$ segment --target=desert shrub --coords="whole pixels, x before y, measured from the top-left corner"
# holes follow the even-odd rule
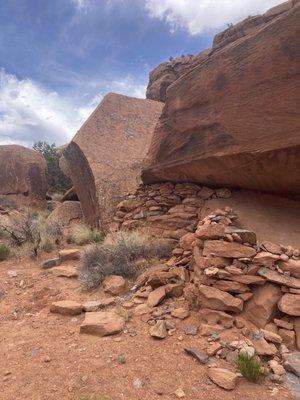
[[[37,256],[40,250],[51,251],[59,243],[62,232],[62,228],[57,224],[51,223],[47,223],[44,214],[36,211],[28,210],[22,210],[24,211],[14,213],[5,220],[0,220],[0,228],[7,236],[13,249],[13,254],[24,254],[27,250],[31,255]]]
[[[135,261],[142,257],[147,259],[156,258],[164,258],[170,255],[171,249],[169,244],[159,240],[150,238],[149,236],[137,231],[132,232],[118,232],[110,237],[111,243],[105,243],[98,245],[90,245],[84,252],[81,259],[82,265],[79,277],[80,282],[86,289],[91,290],[97,288],[102,282],[107,275],[115,274],[130,279],[134,278],[137,274],[138,270],[135,265]]]
[[[245,352],[240,351],[236,359],[236,365],[239,372],[248,380],[252,382],[257,383],[261,382],[263,380],[264,376],[262,372],[262,363],[260,359],[257,355],[252,356]]]
[[[33,149],[43,155],[46,161],[47,165],[47,169],[46,173],[49,189],[52,192],[63,192],[71,188],[72,184],[70,180],[61,170],[59,166],[59,161],[61,153],[54,143],[50,145],[50,144],[44,141],[39,141],[34,144]]]
[[[97,230],[90,227],[84,224],[76,224],[71,230],[69,234],[67,235],[66,239],[67,243],[73,243],[79,245],[81,245],[93,243],[99,243],[102,241],[102,237],[101,233]]]
[[[3,244],[0,244],[0,261],[3,261],[7,259],[10,253],[10,249],[7,245]]]

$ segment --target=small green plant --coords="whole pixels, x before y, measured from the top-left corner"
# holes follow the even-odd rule
[[[255,383],[258,383],[262,381],[264,377],[264,375],[262,372],[262,363],[260,359],[257,355],[252,356],[250,355],[246,352],[240,351],[236,359],[236,365],[239,372],[248,380]]]
[[[10,253],[10,248],[4,244],[0,244],[0,261],[3,261],[7,259]]]
[[[56,246],[53,239],[51,237],[47,236],[46,236],[42,238],[40,246],[41,250],[45,251],[45,252],[49,253],[55,249],[56,247]]]

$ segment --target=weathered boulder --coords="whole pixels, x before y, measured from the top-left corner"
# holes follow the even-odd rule
[[[200,63],[176,81],[168,88],[165,106],[156,128],[144,167],[142,177],[145,184],[165,180],[199,182],[212,187],[220,186],[242,188],[278,193],[300,193],[299,173],[300,169],[300,147],[298,105],[296,100],[300,85],[299,70],[299,58],[294,55],[299,53],[300,39],[298,30],[300,9],[299,1],[292,8],[260,26],[251,33],[217,49],[204,62]],[[273,103],[275,98],[280,98],[279,102]]]
[[[95,312],[90,312],[86,313],[85,318],[80,327],[80,332],[94,335],[99,336],[106,336],[118,333],[122,331],[125,325],[125,318],[112,311],[99,311]]]
[[[0,197],[5,196],[14,196],[19,195],[20,201],[28,199],[45,200],[46,198],[47,184],[45,172],[46,172],[46,162],[42,155],[35,151],[18,145],[0,145]]]
[[[199,290],[201,297],[201,302],[202,306],[216,310],[222,311],[241,312],[243,308],[243,301],[240,299],[235,297],[230,294],[209,286],[204,285],[200,285]]]
[[[218,257],[233,258],[237,258],[252,257],[257,253],[252,247],[243,245],[235,242],[228,242],[216,240],[207,240],[204,245],[203,256],[209,256],[212,254]]]
[[[243,316],[245,319],[250,321],[258,327],[262,328],[276,316],[279,312],[277,304],[282,295],[280,288],[276,285],[269,283],[267,283],[263,286],[255,289],[253,297],[245,303],[243,314]]]
[[[145,156],[154,128],[162,109],[162,104],[156,101],[139,99],[111,93],[106,96],[77,133],[62,155],[67,163],[70,176],[81,204],[86,223],[96,226],[101,225],[104,231],[114,211],[114,206],[118,204],[125,193],[135,190],[139,183],[140,179],[141,162]]]
[[[65,201],[55,208],[48,217],[47,221],[51,223],[56,223],[62,226],[63,227],[69,226],[71,223],[80,221],[82,217],[82,212],[81,205],[79,201]]]
[[[104,280],[102,284],[102,286],[105,292],[112,295],[119,295],[125,291],[126,287],[126,283],[125,279],[121,276],[117,275],[108,275]]]
[[[64,301],[60,301],[52,303],[50,307],[50,311],[53,313],[57,313],[63,315],[77,315],[82,313],[83,309],[82,304],[76,301],[66,300],[62,300]]]
[[[238,378],[236,374],[226,369],[220,368],[212,368],[208,369],[208,377],[216,384],[224,389],[228,390],[232,390],[236,387]]]
[[[300,295],[287,293],[282,296],[282,297],[278,303],[278,308],[283,312],[289,315],[294,316],[300,316]]]

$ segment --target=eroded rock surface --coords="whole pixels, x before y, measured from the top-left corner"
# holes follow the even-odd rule
[[[68,171],[81,204],[85,220],[90,224],[96,226],[100,225],[104,230],[110,218],[115,206],[128,191],[135,190],[140,181],[141,162],[145,155],[156,123],[161,112],[162,107],[161,103],[149,100],[138,99],[110,93],[103,100],[77,133],[62,155],[68,166]]]

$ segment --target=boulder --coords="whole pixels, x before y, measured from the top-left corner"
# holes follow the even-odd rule
[[[236,298],[230,294],[222,291],[213,287],[208,286],[204,285],[199,285],[199,291],[202,298],[201,299],[202,306],[216,310],[222,311],[241,312],[243,308],[243,300]]]
[[[164,286],[161,286],[156,289],[149,294],[147,301],[149,307],[154,307],[158,305],[166,296],[166,291]]]
[[[104,280],[102,284],[103,290],[107,293],[113,295],[119,295],[123,293],[126,287],[126,283],[125,279],[121,276],[115,275],[108,275]]]
[[[239,243],[233,242],[227,242],[219,240],[206,240],[204,246],[203,255],[206,256],[214,255],[218,257],[233,258],[246,258],[255,256],[256,252],[252,247],[243,245]]]
[[[278,261],[277,264],[282,271],[284,271],[288,272],[294,277],[300,279],[300,260],[288,259],[290,260],[284,261]]]
[[[142,177],[144,184],[162,181],[184,181],[197,182],[213,187],[241,188],[272,193],[300,193],[299,173],[300,169],[300,143],[297,95],[300,86],[298,57],[293,56],[299,52],[300,40],[298,28],[299,22],[300,2],[293,2],[288,10],[269,20],[262,16],[252,17],[244,21],[241,27],[235,27],[225,34],[228,40],[223,36],[214,42],[214,49],[205,61],[199,63],[178,79],[168,88],[165,106],[154,133],[148,154],[143,168]],[[281,100],[274,104],[274,99]]]
[[[263,328],[267,323],[272,321],[273,319],[279,312],[277,304],[282,295],[281,291],[279,287],[270,283],[266,283],[265,285],[258,288],[254,289],[254,294],[252,298],[246,302],[244,307],[243,316],[245,319],[250,321],[258,327]]]
[[[125,318],[117,314],[113,311],[99,311],[97,312],[90,312],[86,313],[85,318],[80,327],[80,332],[94,335],[99,336],[106,336],[118,333],[122,331],[125,325]]]
[[[208,369],[208,377],[216,384],[224,389],[228,390],[232,390],[236,387],[238,378],[236,374],[226,369],[220,368],[212,368]]]
[[[278,308],[284,313],[293,316],[300,316],[300,295],[287,293],[282,296],[282,297],[278,303]]]
[[[284,366],[286,370],[291,372],[300,377],[300,352],[295,352],[285,355],[285,359]]]
[[[17,145],[0,145],[0,197],[15,197],[21,202],[30,205],[30,202],[35,200],[40,201],[46,200],[47,183],[46,178],[46,162],[42,155],[36,151]]]
[[[65,201],[56,207],[50,214],[47,219],[48,222],[58,224],[63,227],[66,227],[72,224],[80,221],[82,217],[82,211],[80,202],[76,201]]]
[[[151,336],[160,339],[164,339],[167,335],[166,322],[163,320],[158,320],[155,325],[154,325],[150,328],[149,332]]]
[[[52,274],[53,274],[58,277],[61,277],[74,278],[78,276],[78,271],[76,267],[69,265],[59,265],[61,266],[56,266],[51,269]]]
[[[71,142],[64,151],[63,155],[68,165],[68,170],[81,205],[86,222],[94,226],[101,226],[105,231],[112,217],[115,207],[126,193],[134,191],[139,184],[140,178],[141,163],[146,154],[154,128],[162,108],[162,104],[156,101],[141,99],[111,93],[106,95],[100,104],[79,130]]]
[[[60,301],[52,303],[50,307],[50,311],[53,313],[57,313],[63,315],[77,315],[82,313],[83,309],[82,304],[75,301],[67,300],[62,300],[64,301]]]
[[[81,253],[79,249],[75,248],[70,248],[68,249],[64,249],[59,251],[59,258],[61,261],[74,260],[78,260],[80,257]]]

